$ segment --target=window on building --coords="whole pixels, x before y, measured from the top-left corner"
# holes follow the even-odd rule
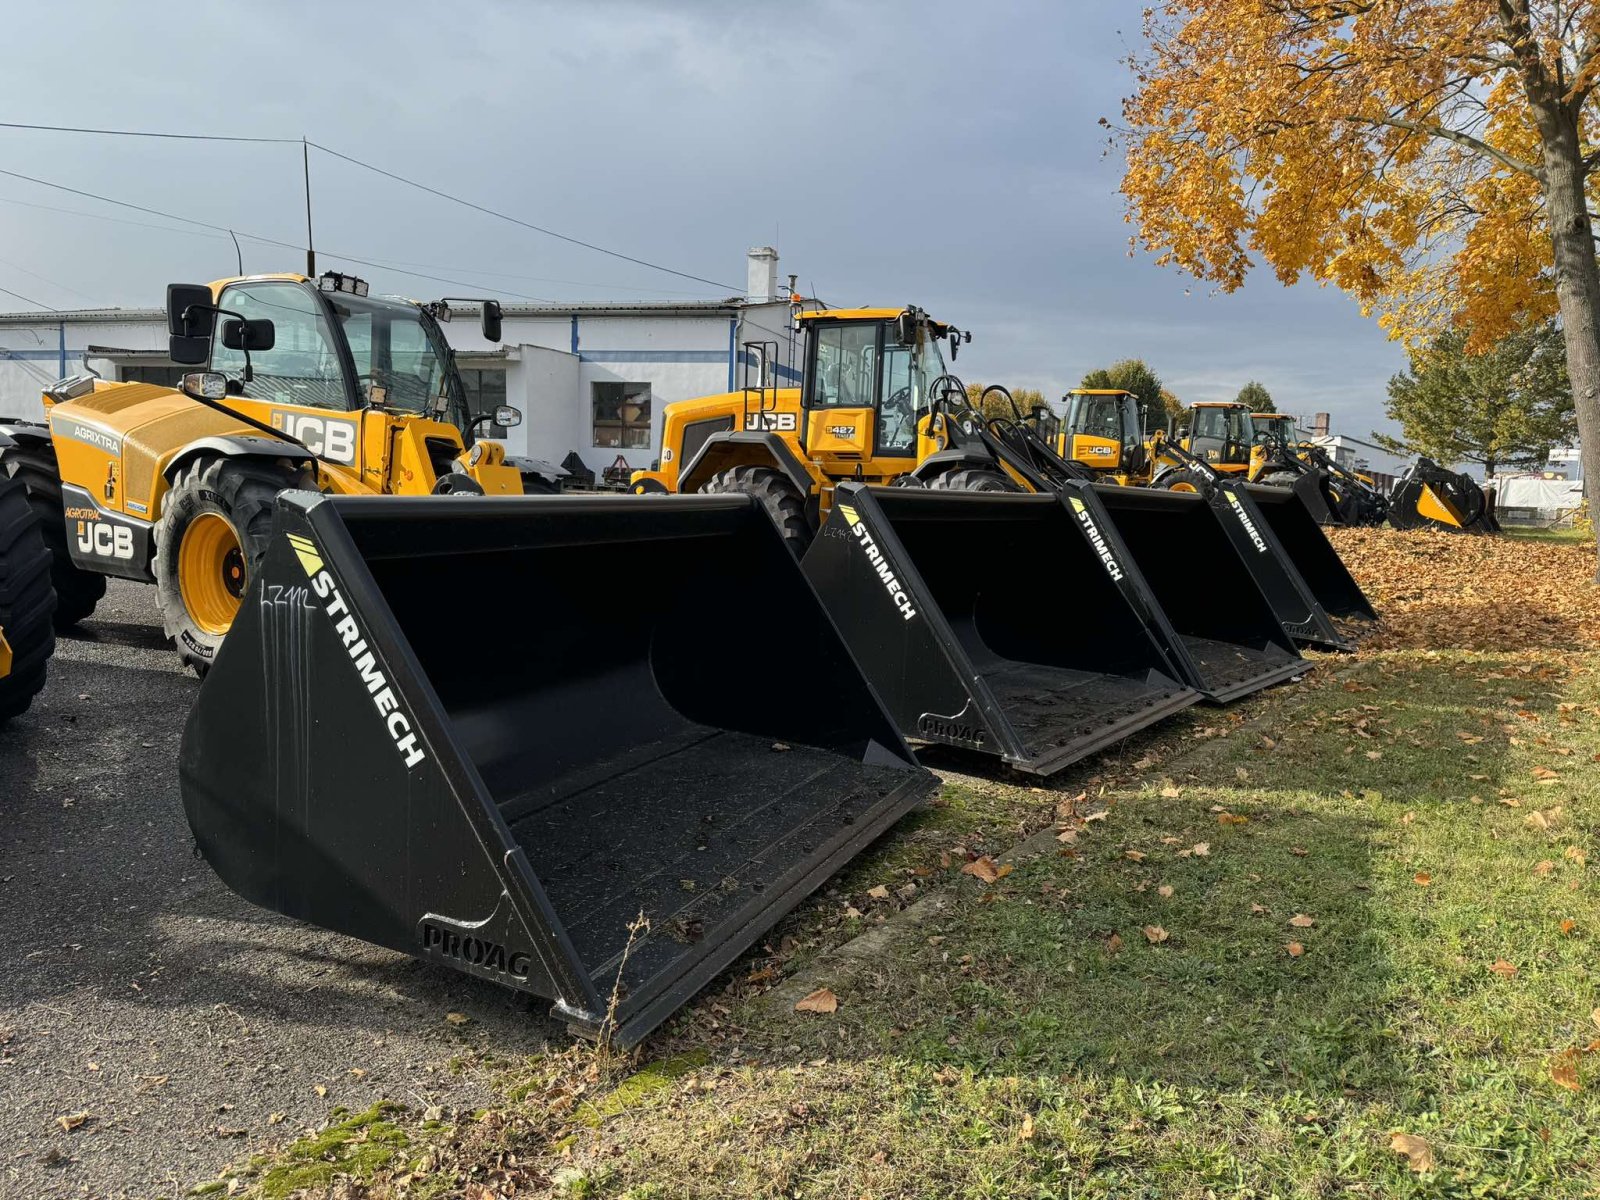
[[[463,368],[459,370],[466,398],[468,410],[472,420],[476,420],[480,415],[492,414],[496,408],[506,404],[506,371],[500,368]],[[491,438],[504,438],[509,430],[495,423],[480,427],[480,435]]]
[[[126,382],[154,384],[171,388],[178,388],[183,375],[192,369],[188,367],[140,364],[121,366],[118,370],[120,382]]]
[[[594,420],[593,427],[593,445],[600,448],[647,449],[651,447],[651,384],[644,383],[594,382],[592,386]]]

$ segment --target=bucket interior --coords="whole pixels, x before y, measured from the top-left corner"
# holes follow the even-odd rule
[[[702,941],[725,940],[753,905],[797,882],[910,778],[902,744],[765,514],[740,497],[691,500],[632,498],[463,501],[436,533],[377,508],[345,512],[351,536],[453,725],[457,744],[473,763],[590,972],[606,988],[639,913],[651,921],[650,935],[628,958],[631,981],[670,971]]]
[[[911,489],[876,489],[872,494],[973,667],[994,695],[1026,747],[1036,755],[1048,754],[1170,701],[1182,692],[1163,653],[1056,496],[926,493]]]

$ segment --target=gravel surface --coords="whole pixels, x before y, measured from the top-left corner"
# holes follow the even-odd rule
[[[493,1098],[483,1057],[514,1058],[566,1038],[538,1006],[503,989],[254,908],[225,889],[193,851],[178,792],[176,764],[184,719],[199,690],[161,636],[152,588],[115,582],[96,616],[60,643],[47,690],[27,715],[0,734],[0,964],[0,1197],[177,1197],[227,1164],[322,1125],[336,1105],[355,1110],[384,1098],[416,1107],[472,1108]],[[463,1026],[445,1021],[449,1011],[470,1016]]]

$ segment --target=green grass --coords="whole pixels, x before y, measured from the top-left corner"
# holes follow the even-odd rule
[[[1578,527],[1546,528],[1526,526],[1502,526],[1502,532],[1507,536],[1522,540],[1542,541],[1565,544],[1580,544],[1594,541],[1595,535],[1592,529]]]
[[[1260,726],[1205,741],[1188,761],[1112,790],[1110,818],[1090,825],[1065,858],[1053,842],[991,889],[949,870],[944,911],[877,961],[812,971],[842,998],[838,1013],[820,1018],[754,998],[726,1018],[740,1037],[720,1040],[700,1077],[634,1105],[575,1142],[584,1170],[566,1177],[573,1194],[604,1196],[1579,1196],[1599,1186],[1600,1105],[1551,1081],[1553,1059],[1594,1039],[1593,936],[1600,924],[1586,863],[1600,805],[1595,663],[1576,659],[1561,668],[1487,655],[1377,655],[1348,680],[1278,694]],[[1437,1169],[1416,1175],[1388,1145],[1395,1130],[1429,1140]],[[1600,1083],[1600,1069],[1580,1057],[1582,1083]],[[1536,766],[1558,772],[1550,784],[1534,780]],[[1162,927],[1166,941],[1148,942],[1143,927]]]

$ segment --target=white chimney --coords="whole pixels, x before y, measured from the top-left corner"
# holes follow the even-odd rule
[[[764,303],[778,300],[778,253],[772,246],[750,248],[747,255],[747,300],[753,303]]]

